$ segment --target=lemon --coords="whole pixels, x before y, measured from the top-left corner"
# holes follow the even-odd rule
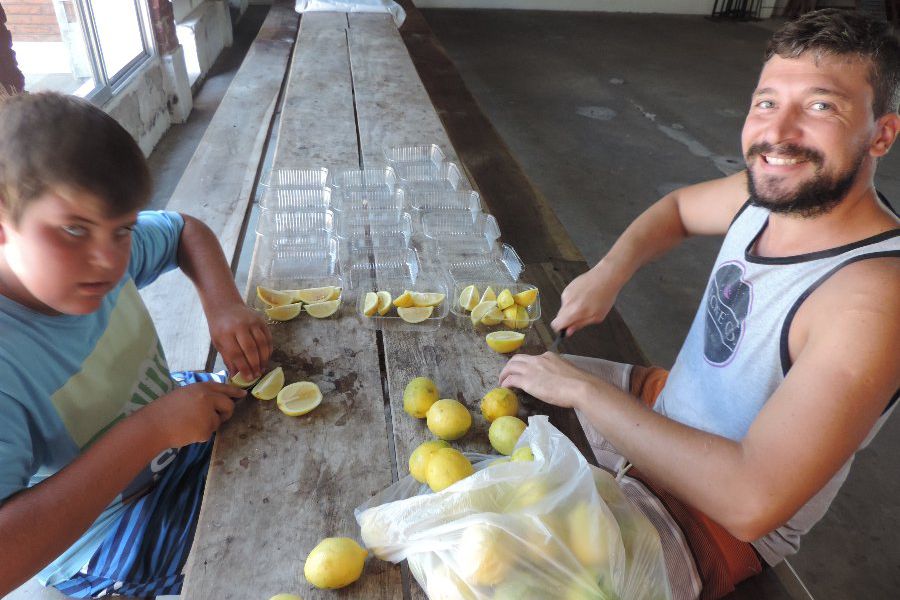
[[[534,462],[534,457],[533,452],[529,446],[524,446],[515,450],[511,455],[511,460],[519,462]]]
[[[297,301],[291,291],[285,291],[272,289],[261,286],[257,286],[257,297],[269,306],[279,306],[293,303]]]
[[[493,288],[488,286],[481,297],[479,302],[493,301],[497,301],[497,296]]]
[[[273,596],[268,600],[303,600],[301,597],[293,594],[284,593],[280,593]]]
[[[503,289],[497,297],[497,304],[502,311],[511,306],[515,303],[512,294],[509,289]]]
[[[514,351],[521,347],[524,342],[525,336],[523,333],[508,331],[495,331],[486,335],[486,342],[490,348],[499,353],[509,353]]]
[[[412,291],[406,290],[399,296],[393,300],[393,306],[400,308],[407,308],[413,306],[413,302]]]
[[[488,433],[491,446],[500,453],[508,456],[512,453],[517,441],[526,427],[526,423],[517,417],[511,416],[503,416],[496,419],[491,425]]]
[[[378,300],[378,306],[377,311],[380,316],[384,316],[390,309],[392,305],[392,299],[391,294],[387,291],[382,290],[376,293]]]
[[[302,302],[282,305],[274,306],[265,309],[266,316],[275,321],[287,321],[296,318],[301,312],[303,306]]]
[[[577,559],[589,572],[594,573],[604,569],[609,558],[608,549],[609,544],[605,530],[606,521],[600,510],[583,501],[577,504],[568,514],[566,518],[568,529],[568,546]]]
[[[518,411],[518,400],[516,394],[511,390],[507,388],[494,388],[482,397],[481,404],[481,411],[483,416],[489,423],[493,422],[496,418],[503,416],[515,416]]]
[[[314,586],[323,589],[335,589],[344,587],[356,581],[362,574],[365,559],[368,554],[356,541],[345,537],[323,538],[308,555],[304,567],[304,574],[308,582]]]
[[[366,317],[370,317],[375,314],[379,306],[380,300],[375,292],[368,292],[365,294],[364,301],[363,313]]]
[[[476,586],[492,586],[498,584],[504,579],[512,564],[518,551],[517,544],[502,529],[485,524],[474,524],[464,529],[457,548],[456,556],[460,574],[469,584]]]
[[[531,288],[513,295],[514,302],[518,305],[526,308],[532,305],[536,300],[538,293],[538,288]]]
[[[283,387],[285,379],[282,367],[278,367],[262,377],[250,393],[259,400],[270,400],[274,399]]]
[[[427,412],[435,402],[439,401],[439,394],[436,386],[432,380],[426,377],[417,377],[410,381],[405,388],[403,396],[404,411],[415,418],[425,418]]]
[[[309,288],[297,290],[293,290],[294,301],[301,301],[308,304],[318,303],[337,299],[340,295],[341,289],[333,286],[325,286],[323,287]]]
[[[240,372],[239,372],[234,375],[229,380],[231,384],[245,389],[257,382],[260,378],[249,380],[243,377]]]
[[[434,403],[428,410],[426,414],[426,421],[428,429],[438,438],[446,440],[457,440],[467,433],[472,423],[471,415],[465,406],[457,400],[451,399],[441,399]]]
[[[396,310],[401,319],[409,323],[419,323],[426,320],[432,315],[434,308],[433,306],[427,306],[423,307],[411,307],[407,308],[401,307]]]
[[[476,600],[476,597],[467,584],[454,574],[452,569],[445,565],[441,565],[428,573],[427,577],[426,586],[427,596],[429,600]]]
[[[314,303],[305,305],[304,308],[309,315],[316,318],[326,318],[335,314],[339,308],[341,301],[338,299]]]
[[[426,469],[426,481],[432,491],[438,492],[467,477],[474,472],[474,468],[466,457],[456,449],[448,447],[437,449],[431,456]]]
[[[514,305],[507,308],[504,312],[504,318],[503,322],[504,326],[514,329],[520,329],[527,328],[529,324],[529,316],[525,307]]]
[[[417,482],[426,483],[427,469],[428,465],[432,457],[436,451],[442,448],[449,448],[450,446],[445,440],[431,440],[420,444],[411,454],[408,462],[410,473]]]
[[[497,306],[496,301],[492,300],[488,300],[479,303],[471,312],[470,317],[472,324],[477,326],[479,323],[483,323],[486,318],[489,321],[497,320],[494,324],[499,323],[502,319],[502,313]]]
[[[461,308],[468,311],[472,311],[476,307],[479,302],[479,289],[474,285],[470,285],[465,287],[460,294],[458,301]]]
[[[445,299],[445,294],[441,293],[427,292],[411,292],[411,296],[413,301],[413,306],[420,307],[430,307],[437,306]]]
[[[503,312],[496,305],[495,307],[482,316],[480,323],[487,326],[493,326],[498,324],[502,321],[503,317]]]
[[[538,478],[534,478],[526,481],[515,489],[515,494],[506,507],[506,512],[517,512],[528,508],[536,504],[545,498],[551,491],[551,487],[544,479]]]
[[[322,396],[321,392],[316,384],[306,381],[289,384],[282,388],[277,395],[277,406],[283,413],[289,416],[301,416],[315,409],[322,402]]]

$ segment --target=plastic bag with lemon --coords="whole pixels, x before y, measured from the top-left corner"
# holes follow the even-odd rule
[[[466,453],[476,472],[438,492],[408,475],[355,510],[364,544],[376,557],[396,563],[406,559],[413,575],[431,599],[451,600],[552,598],[645,600],[671,598],[659,537],[654,527],[626,498],[612,475],[589,465],[570,440],[550,424],[546,416],[530,417],[528,427],[516,443],[516,451],[530,451],[535,460],[498,460],[496,455]]]

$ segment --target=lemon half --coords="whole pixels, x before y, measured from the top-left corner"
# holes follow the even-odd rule
[[[483,323],[487,325],[499,323],[503,317],[502,313],[494,300],[487,300],[480,303],[471,311],[470,318],[474,326]]]
[[[289,416],[300,416],[306,414],[316,408],[322,402],[322,395],[320,390],[316,384],[306,381],[289,384],[282,388],[277,395],[277,404],[279,409],[285,414]]]
[[[316,318],[326,318],[331,316],[336,313],[341,303],[340,299],[335,300],[325,301],[305,305],[304,308],[309,315]]]
[[[509,353],[514,351],[521,347],[524,342],[525,336],[523,333],[510,331],[497,331],[486,334],[486,342],[490,348],[499,353]]]
[[[271,400],[275,398],[284,386],[285,379],[282,367],[278,367],[262,377],[250,393],[259,400]]]

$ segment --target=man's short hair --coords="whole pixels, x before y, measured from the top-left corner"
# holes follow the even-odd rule
[[[837,9],[823,9],[807,13],[788,23],[773,35],[766,49],[765,58],[767,62],[775,53],[784,58],[796,58],[807,52],[837,56],[855,56],[869,61],[871,66],[868,78],[874,92],[873,111],[876,119],[890,112],[900,112],[900,41],[893,35],[891,24],[860,12]]]
[[[143,207],[149,199],[152,185],[149,170],[143,153],[128,132],[111,117],[90,103],[76,97],[47,92],[43,93],[18,95],[0,100],[0,208],[13,223],[18,223],[28,204],[54,186],[69,186],[94,195],[105,204],[110,216],[117,217]]]

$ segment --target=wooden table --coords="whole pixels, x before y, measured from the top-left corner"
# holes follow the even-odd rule
[[[304,599],[341,597],[373,599],[426,597],[406,568],[370,558],[360,581],[338,593],[314,589],[305,580],[302,572],[305,556],[321,538],[332,536],[360,537],[352,510],[405,474],[410,451],[431,436],[422,422],[403,413],[401,395],[408,380],[424,374],[435,380],[442,396],[456,398],[468,406],[474,418],[471,432],[453,445],[464,450],[490,452],[486,424],[477,408],[482,394],[494,387],[505,358],[492,352],[469,325],[450,316],[437,331],[414,333],[374,330],[357,314],[349,296],[339,318],[319,321],[304,315],[293,321],[272,325],[275,351],[271,362],[284,368],[287,381],[312,380],[324,391],[323,405],[303,418],[286,418],[272,402],[243,401],[218,435],[193,549],[187,567],[183,599],[265,599],[279,592],[299,593]],[[438,143],[453,160],[459,160],[442,122],[391,19],[381,15],[310,13],[303,16],[283,100],[273,168],[359,168],[383,164],[382,147],[425,142]],[[561,260],[526,261],[525,277],[542,288],[544,315],[556,314],[559,290],[586,265],[566,256]],[[544,412],[585,451],[588,447],[574,414],[525,398],[525,413]],[[539,323],[528,330],[525,352],[540,352],[551,339],[546,323]],[[742,597],[790,598],[774,576],[761,580],[766,592]],[[256,267],[251,266],[248,301],[259,277]],[[507,225],[501,217],[500,228],[507,235]]]

